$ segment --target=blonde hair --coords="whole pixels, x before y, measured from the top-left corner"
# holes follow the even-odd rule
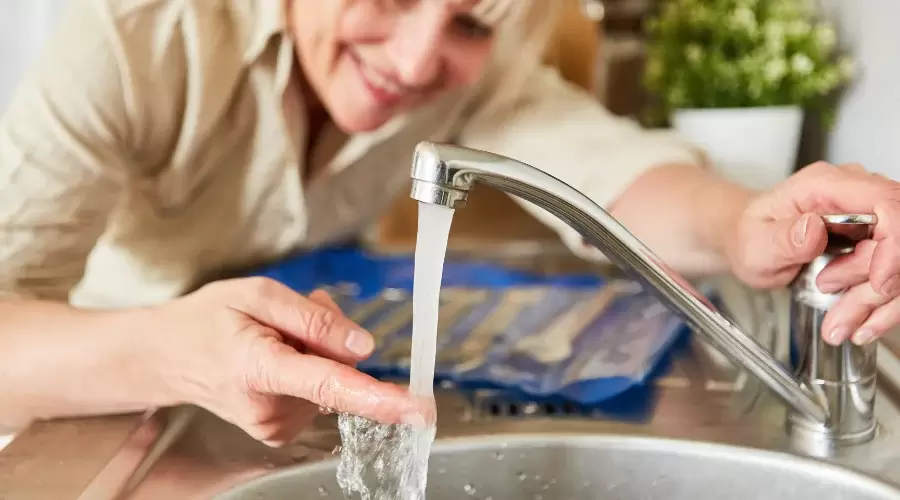
[[[490,64],[483,77],[481,92],[491,95],[488,99],[481,98],[479,113],[495,113],[501,108],[509,108],[510,99],[515,99],[527,84],[535,72],[541,68],[552,37],[555,31],[560,12],[560,0],[484,0],[484,2],[515,2],[516,7],[499,26]]]

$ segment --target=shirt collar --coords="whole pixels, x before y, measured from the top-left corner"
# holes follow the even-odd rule
[[[243,42],[243,60],[248,63],[254,61],[262,54],[274,36],[286,34],[287,23],[286,14],[286,2],[282,0],[231,0],[232,9],[235,15],[235,23],[238,28],[240,36]]]

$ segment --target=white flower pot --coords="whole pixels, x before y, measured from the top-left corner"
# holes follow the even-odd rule
[[[760,107],[756,108],[688,109],[675,111],[673,118],[673,127],[679,135],[704,150],[715,168],[729,179],[754,189],[768,189],[787,178],[794,171],[803,123],[803,110],[798,107]]]

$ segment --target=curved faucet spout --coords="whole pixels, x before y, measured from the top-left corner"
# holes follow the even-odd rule
[[[684,278],[667,266],[612,216],[582,193],[553,176],[521,162],[495,154],[451,145],[423,142],[416,147],[411,175],[413,182],[411,196],[421,202],[456,208],[463,206],[468,192],[476,183],[485,184],[519,197],[548,211],[578,231],[619,267],[639,281],[665,305],[678,314],[722,352],[759,378],[797,412],[823,425],[830,419],[827,405],[817,399],[812,391],[757,342],[724,316]]]

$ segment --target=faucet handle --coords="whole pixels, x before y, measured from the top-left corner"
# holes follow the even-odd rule
[[[828,243],[824,252],[803,267],[791,285],[793,300],[821,310],[828,310],[838,299],[841,293],[826,294],[820,291],[816,285],[817,276],[828,264],[841,255],[852,253],[858,242],[871,237],[877,218],[874,214],[834,214],[822,216],[829,234]]]
[[[877,218],[874,214],[834,214],[821,216],[824,222],[830,238],[825,252],[833,255],[852,252],[857,242],[871,238]]]

